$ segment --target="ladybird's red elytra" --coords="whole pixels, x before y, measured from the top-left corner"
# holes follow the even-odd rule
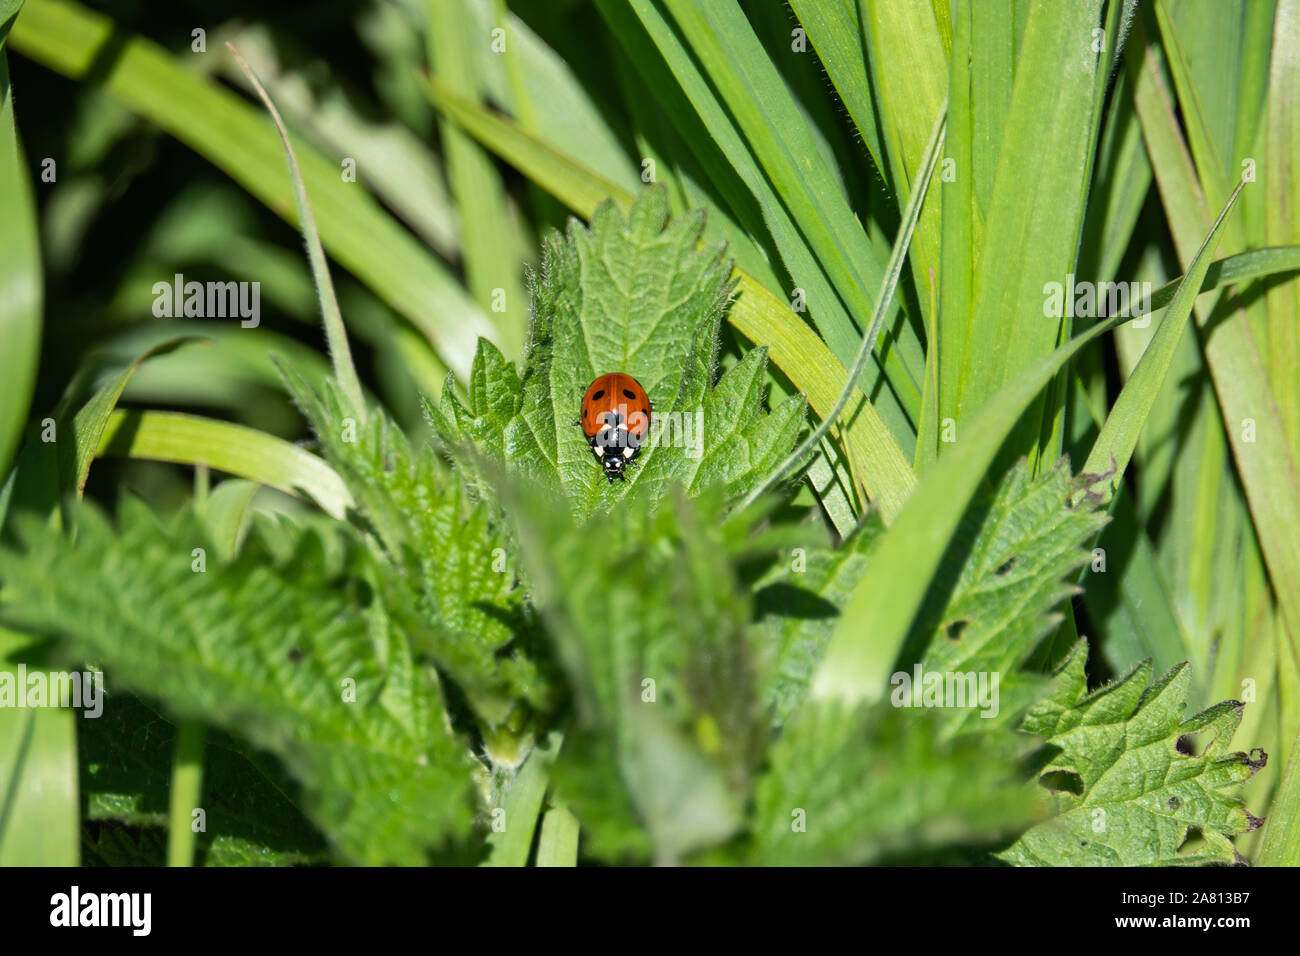
[[[600,375],[587,389],[581,403],[579,423],[597,460],[611,483],[617,478],[625,481],[625,468],[634,461],[649,430],[652,405],[644,388],[631,375],[616,372]]]

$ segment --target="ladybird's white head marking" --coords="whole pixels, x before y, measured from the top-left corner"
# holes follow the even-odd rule
[[[593,448],[595,454],[598,458],[602,458],[605,453],[605,448],[598,444],[597,444],[593,446]]]
[[[632,447],[624,447],[622,453],[624,458],[630,458],[636,453],[636,449]]]

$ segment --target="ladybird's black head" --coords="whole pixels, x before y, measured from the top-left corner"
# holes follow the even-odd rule
[[[601,465],[605,475],[611,483],[616,479],[625,480],[626,469],[639,453],[641,441],[637,435],[629,433],[625,427],[608,427],[589,439],[593,453]]]
[[[610,454],[605,456],[602,460],[602,465],[604,473],[611,484],[617,479],[626,481],[625,473],[626,461],[628,461],[619,455],[614,455]]]

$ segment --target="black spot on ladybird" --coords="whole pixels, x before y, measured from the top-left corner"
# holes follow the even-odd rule
[[[623,389],[623,395],[630,400],[634,400],[636,397],[635,393],[628,389]]]
[[[601,389],[596,392],[592,397],[593,400],[598,400],[602,398],[605,394],[605,390]]]

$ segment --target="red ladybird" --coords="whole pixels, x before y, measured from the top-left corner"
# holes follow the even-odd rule
[[[611,484],[616,477],[625,480],[624,469],[638,454],[642,443],[649,433],[651,403],[644,388],[630,375],[623,373],[610,373],[599,376],[588,388],[582,401],[579,422],[593,451]]]

